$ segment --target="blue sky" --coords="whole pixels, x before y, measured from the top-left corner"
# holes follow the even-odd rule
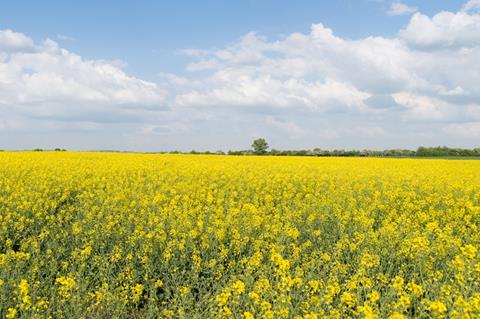
[[[111,1],[11,1],[2,3],[0,11],[0,114],[0,148],[13,149],[60,146],[73,149],[126,149],[130,150],[207,149],[235,149],[248,147],[253,137],[264,136],[277,148],[415,148],[420,145],[480,146],[480,92],[472,83],[480,78],[479,64],[475,61],[480,51],[478,1],[389,1],[385,0],[293,1],[256,0],[234,1]]]
[[[235,1],[217,0],[195,1],[190,0],[168,1],[118,1],[113,0],[99,1],[90,0],[82,1],[20,1],[4,1],[0,15],[0,26],[24,33],[36,40],[51,38],[59,42],[62,46],[86,58],[95,59],[119,59],[128,63],[127,69],[130,74],[154,80],[158,72],[182,72],[188,61],[178,51],[187,48],[201,48],[205,49],[220,48],[237,40],[249,32],[253,31],[273,39],[294,32],[308,32],[312,23],[320,22],[333,29],[338,36],[354,39],[375,35],[394,36],[403,25],[408,22],[409,16],[405,15],[394,17],[385,14],[392,2],[373,0],[304,1],[247,0]],[[463,6],[463,1],[427,1],[408,1],[426,14],[433,14],[443,10],[457,11]],[[62,39],[62,35],[76,40]]]

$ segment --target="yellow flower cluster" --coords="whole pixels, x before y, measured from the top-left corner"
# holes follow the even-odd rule
[[[0,318],[247,318],[480,318],[480,161],[440,160],[175,155],[55,152],[1,152],[0,157]]]

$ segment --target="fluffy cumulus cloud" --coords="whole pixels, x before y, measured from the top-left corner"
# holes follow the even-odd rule
[[[179,93],[176,98],[178,105],[256,106],[261,105],[282,108],[304,108],[320,111],[343,108],[343,109],[370,112],[368,100],[376,96],[383,96],[384,101],[392,100],[395,94],[410,96],[409,100],[439,99],[455,101],[468,100],[473,101],[477,99],[479,91],[476,85],[478,78],[479,64],[477,60],[478,48],[466,45],[445,50],[443,46],[437,48],[421,49],[407,36],[415,27],[414,16],[409,25],[401,31],[398,38],[371,37],[358,40],[347,40],[335,36],[332,31],[321,24],[313,25],[309,34],[294,33],[279,41],[269,41],[250,33],[237,44],[218,51],[199,53],[200,61],[191,64],[188,68],[196,70],[200,64],[202,71],[211,71],[211,75],[192,85],[187,93]],[[396,98],[396,103],[385,103],[384,107],[392,106],[401,107]],[[380,101],[376,99],[376,108],[381,108]],[[208,65],[204,61],[211,61]]]
[[[370,95],[361,91],[349,84],[341,83],[330,79],[312,82],[297,78],[289,78],[284,80],[275,78],[270,75],[258,75],[240,74],[223,70],[215,74],[213,78],[208,80],[213,88],[205,92],[193,91],[177,96],[176,101],[178,105],[211,106],[239,106],[288,108],[294,106],[303,107],[315,110],[334,106],[350,108],[360,108],[364,105],[363,100]]]
[[[471,0],[456,12],[442,11],[430,17],[398,1],[391,7],[392,14],[413,14],[406,25],[393,37],[372,36],[358,39],[342,38],[322,23],[314,23],[306,34],[295,32],[277,39],[268,39],[256,33],[249,33],[236,42],[216,50],[189,49],[182,52],[192,61],[186,66],[186,75],[163,74],[158,84],[128,76],[116,62],[86,60],[60,47],[50,39],[37,44],[25,35],[7,30],[0,32],[0,108],[9,109],[11,116],[0,118],[0,130],[12,130],[28,123],[29,118],[76,122],[78,129],[95,130],[97,122],[124,123],[136,123],[133,128],[144,139],[171,136],[178,147],[228,148],[238,144],[248,146],[248,139],[261,135],[279,143],[275,147],[414,147],[420,144],[448,144],[472,147],[478,137],[480,117],[480,26],[479,1]]]
[[[388,12],[389,15],[396,16],[404,15],[413,13],[417,11],[418,10],[416,7],[412,6],[408,6],[408,5],[401,2],[395,2],[393,3],[392,3],[389,11]]]
[[[92,122],[117,121],[122,118],[127,121],[138,118],[143,110],[154,110],[165,106],[166,92],[156,84],[126,75],[118,62],[85,59],[60,47],[57,43],[49,39],[37,44],[26,35],[9,30],[2,30],[0,34],[0,107],[2,111],[3,127],[18,127],[36,125],[39,119],[59,121]]]
[[[411,45],[420,48],[474,48],[480,46],[480,15],[463,12],[454,13],[450,12],[441,12],[431,18],[420,13],[415,14],[406,28],[400,32],[400,36]]]

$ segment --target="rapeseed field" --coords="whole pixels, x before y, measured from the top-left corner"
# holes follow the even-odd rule
[[[209,156],[56,152],[2,152],[0,156],[0,318],[374,318],[480,318],[480,161],[444,160]]]

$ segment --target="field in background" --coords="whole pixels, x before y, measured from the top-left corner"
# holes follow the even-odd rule
[[[298,318],[334,317],[396,318],[411,317],[436,318],[472,318],[480,316],[480,161],[338,158],[120,154],[104,153],[21,153],[1,152],[0,157],[0,317],[107,318],[159,317],[172,318]]]

